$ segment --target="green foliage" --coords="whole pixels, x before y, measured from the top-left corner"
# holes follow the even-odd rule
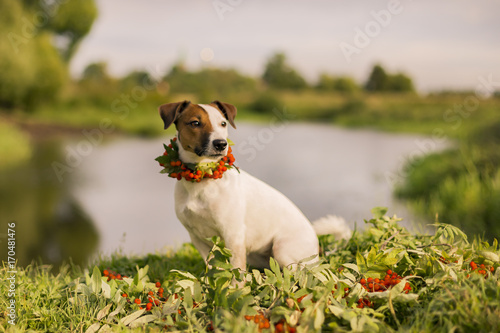
[[[48,102],[53,102],[57,99],[59,91],[67,81],[67,69],[65,65],[61,60],[59,55],[51,43],[51,35],[47,33],[40,33],[37,38],[32,41],[34,48],[34,52],[31,56],[34,62],[38,64],[35,70],[34,82],[31,85],[26,98],[25,103],[28,108],[33,109],[41,103]]]
[[[385,70],[383,69],[381,65],[375,65],[373,68],[365,85],[365,89],[369,91],[384,91],[388,90],[389,84],[389,77]]]
[[[71,0],[63,2],[57,7],[54,18],[50,23],[51,29],[59,36],[66,39],[65,44],[61,49],[63,55],[66,60],[69,60],[76,50],[78,43],[82,40],[84,36],[88,34],[91,28],[93,23],[97,17],[97,8],[94,1],[84,0]]]
[[[148,72],[144,71],[132,71],[120,80],[120,88],[123,92],[123,90],[129,90],[135,87],[139,86],[144,87],[148,87],[155,86],[156,82],[155,81]]]
[[[33,109],[41,103],[50,102],[56,100],[61,89],[68,80],[67,69],[69,57],[78,41],[88,32],[95,17],[95,6],[93,1],[81,0],[75,0],[67,1],[60,5],[56,2],[47,3],[43,1],[23,1],[5,0],[0,3],[0,30],[6,33],[0,41],[0,101],[0,107],[8,109],[15,108],[22,108]],[[57,40],[62,42],[64,38],[68,39],[68,43],[60,43],[57,47],[53,44]],[[88,10],[93,7],[93,14]]]
[[[4,123],[0,123],[0,156],[2,157],[0,160],[0,171],[17,165],[28,160],[32,154],[32,148],[29,139],[26,134],[15,127]]]
[[[455,227],[438,222],[435,235],[413,235],[399,225],[400,218],[386,216],[387,208],[375,208],[364,232],[355,232],[351,239],[339,241],[328,235],[319,237],[323,255],[317,263],[295,269],[281,267],[271,258],[269,268],[262,271],[250,268],[244,272],[233,268],[230,263],[231,253],[218,238],[211,239],[214,244],[206,267],[192,245],[186,245],[177,252],[151,256],[142,259],[115,256],[110,260],[101,260],[88,271],[65,267],[55,276],[49,273],[48,267],[38,266],[18,267],[17,326],[18,331],[79,331],[94,332],[106,330],[114,332],[131,331],[176,331],[205,332],[215,330],[222,332],[273,332],[281,325],[288,332],[292,328],[300,332],[338,331],[389,332],[400,332],[498,331],[500,327],[500,264],[498,243],[489,244],[478,240],[470,243],[465,234]],[[381,278],[388,269],[404,277],[400,283],[383,292],[369,292],[362,287],[361,279]],[[252,319],[257,313],[270,322],[270,329],[259,329]],[[127,276],[121,280],[106,278],[104,269],[118,271]],[[368,307],[358,307],[359,299],[370,299],[373,304]],[[9,274],[6,266],[0,273],[4,281]],[[489,269],[483,273],[472,266],[476,265]],[[8,298],[1,298],[0,304],[4,309]],[[2,317],[0,321],[5,328],[8,318]],[[411,285],[411,292],[407,293],[402,286]],[[8,285],[3,283],[0,287],[3,294]],[[149,311],[146,305],[150,301],[153,305]]]
[[[287,89],[298,90],[306,88],[307,84],[303,77],[294,69],[287,63],[285,53],[276,53],[269,59],[265,66],[265,69],[262,78],[263,80],[269,87],[277,89]]]
[[[398,92],[414,92],[415,90],[412,80],[406,75],[401,73],[397,73],[397,74],[389,76],[389,80],[388,89],[389,91]]]
[[[500,228],[498,224],[500,217],[500,155],[498,147],[500,142],[498,134],[499,122],[494,122],[473,131],[468,137],[468,140],[461,147],[448,150],[444,152],[425,156],[407,165],[404,181],[396,187],[396,194],[403,198],[409,199],[418,212],[431,219],[438,213],[442,221],[461,227],[467,234],[472,235],[485,232],[484,237],[489,240],[500,237]]]
[[[359,85],[350,77],[334,77],[324,73],[319,76],[320,77],[316,86],[317,89],[323,91],[328,91],[346,93],[353,93],[359,91],[360,89]]]
[[[397,92],[412,92],[415,90],[412,81],[409,77],[402,73],[398,73],[394,75],[389,74],[383,69],[381,65],[377,64],[373,68],[365,85],[365,90],[373,92],[382,92],[386,91]]]
[[[249,109],[258,113],[268,114],[272,114],[272,109],[280,109],[283,105],[278,96],[274,93],[270,91],[266,91],[256,96],[254,100],[248,105],[248,109]]]
[[[222,100],[229,100],[234,94],[248,93],[252,93],[256,91],[256,81],[252,78],[243,75],[232,69],[205,68],[198,71],[188,72],[182,64],[177,64],[164,79],[170,87],[170,93],[176,94],[181,93],[196,94],[200,103],[209,103],[217,97]]]

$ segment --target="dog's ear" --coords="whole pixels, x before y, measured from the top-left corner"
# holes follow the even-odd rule
[[[226,103],[221,102],[216,100],[211,103],[212,104],[216,106],[222,111],[226,118],[232,126],[234,128],[236,128],[234,121],[234,117],[235,118],[237,113],[237,109],[234,105]]]
[[[190,103],[190,101],[185,100],[185,101],[174,103],[168,103],[160,106],[159,108],[159,112],[162,119],[164,123],[164,129],[167,129],[177,118],[180,114]]]

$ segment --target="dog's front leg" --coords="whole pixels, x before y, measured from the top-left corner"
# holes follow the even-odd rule
[[[230,261],[233,267],[236,268],[240,269],[242,271],[246,271],[246,247],[243,240],[241,243],[242,239],[236,239],[238,240],[234,240],[228,241],[227,240],[226,245],[232,252],[232,256]]]
[[[226,243],[227,248],[231,250],[232,256],[230,261],[233,267],[239,269],[242,273],[246,271],[246,248],[244,242],[238,242],[245,238],[240,238],[235,241],[230,241]],[[231,284],[239,288],[243,288],[245,284],[245,278],[241,281],[237,281],[234,277]]]

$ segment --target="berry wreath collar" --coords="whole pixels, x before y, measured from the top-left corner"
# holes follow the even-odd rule
[[[220,179],[226,171],[235,168],[239,172],[238,167],[233,165],[235,160],[230,146],[228,149],[228,153],[217,162],[211,162],[195,164],[193,163],[185,163],[180,160],[179,153],[179,149],[176,136],[174,137],[168,146],[164,144],[165,152],[160,156],[155,159],[164,169],[159,172],[162,173],[166,173],[170,177],[179,180],[184,179],[193,182],[199,182],[203,179]],[[234,145],[234,143],[228,139],[229,146]]]

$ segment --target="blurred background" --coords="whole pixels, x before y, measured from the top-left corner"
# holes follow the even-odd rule
[[[331,213],[343,216],[354,226],[361,229],[373,206],[389,206],[389,213],[401,216],[417,231],[436,220],[457,225],[471,236],[481,235],[490,240],[500,237],[500,39],[499,3],[485,0],[473,1],[326,1],[196,0],[189,1],[139,0],[0,0],[0,255],[6,260],[7,223],[16,222],[16,256],[21,266],[37,260],[57,266],[64,261],[84,264],[97,254],[141,254],[162,251],[190,240],[175,216],[173,202],[174,181],[162,174],[154,158],[162,153],[162,144],[175,134],[173,128],[165,132],[156,108],[163,103],[187,100],[204,104],[216,99],[236,105],[238,130],[231,131],[237,165],[286,193],[311,220]]]

